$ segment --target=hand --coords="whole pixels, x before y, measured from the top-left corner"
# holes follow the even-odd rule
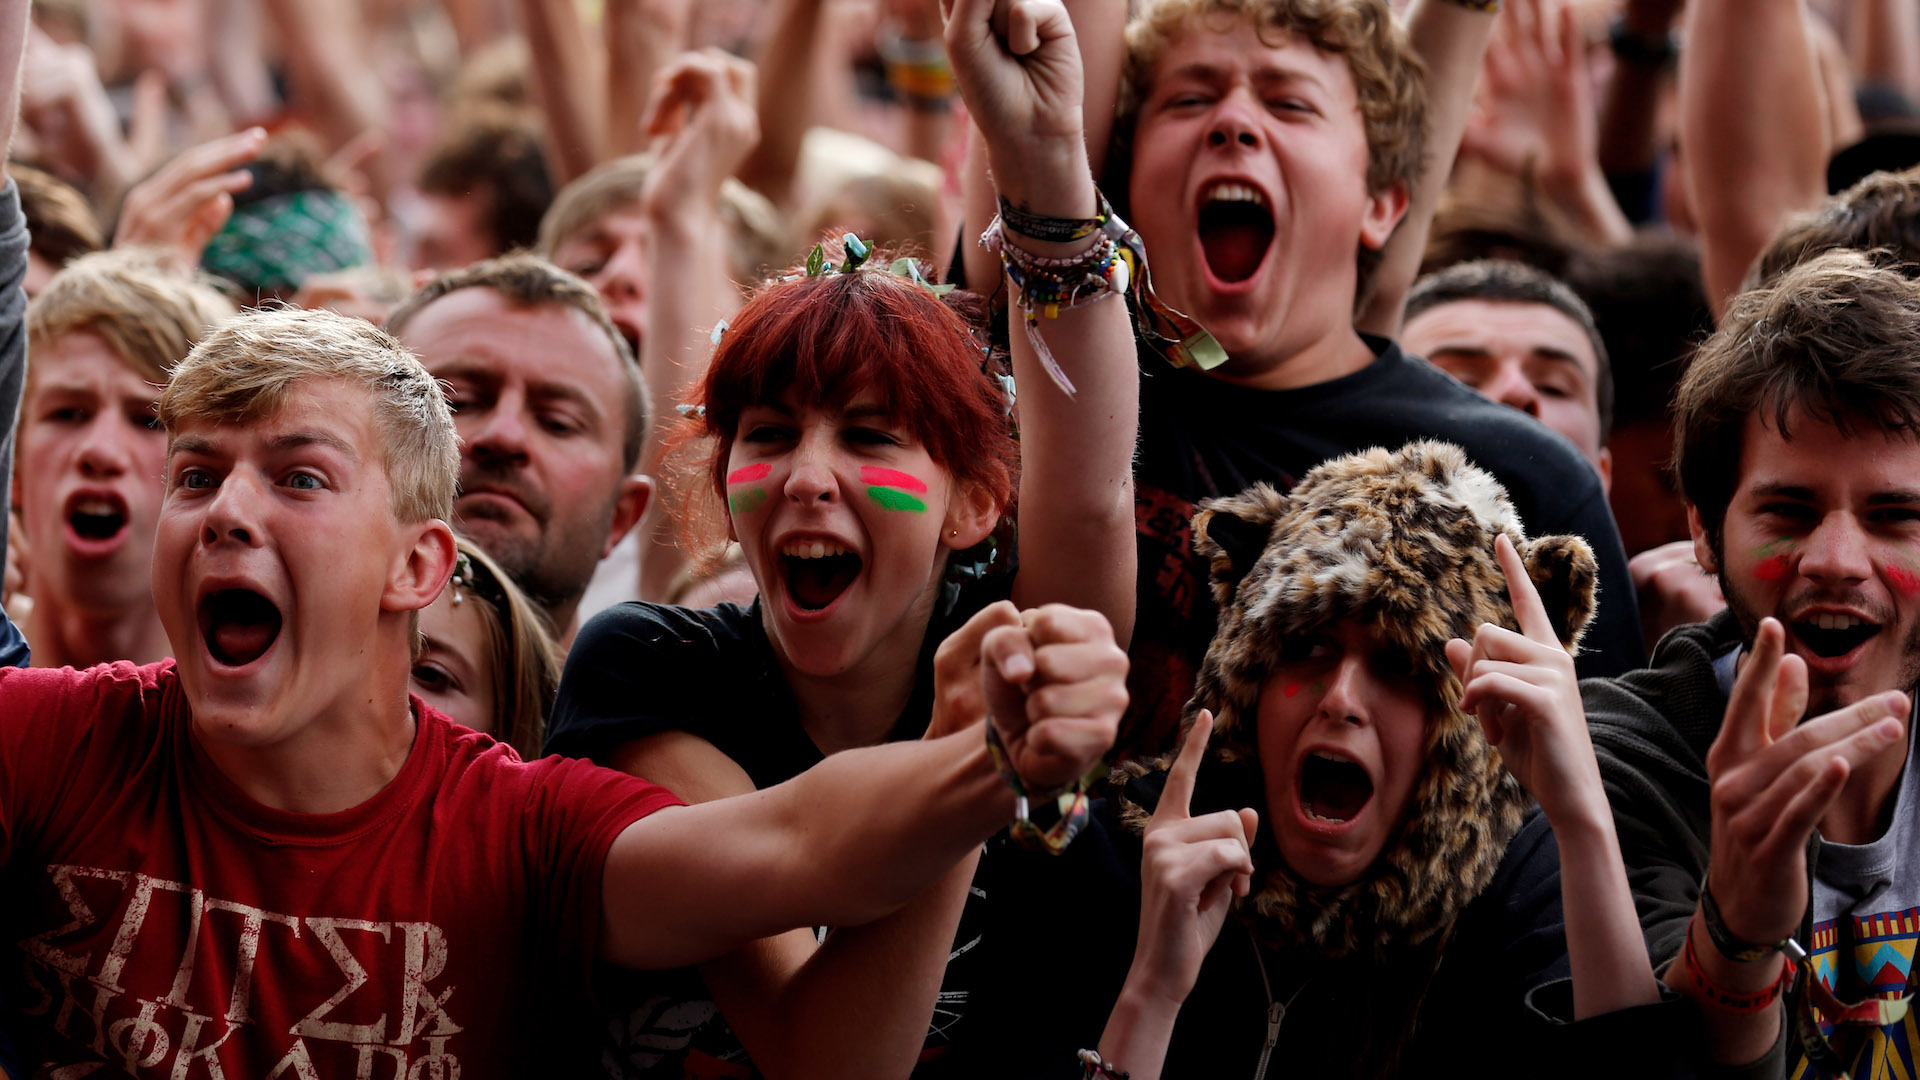
[[[1009,601],[999,601],[982,609],[938,645],[934,660],[934,700],[932,717],[925,738],[938,738],[974,726],[986,717],[987,709],[981,669],[983,661],[982,646],[987,633],[1001,627],[1019,627],[1023,625],[1018,609]]]
[[[642,127],[657,155],[641,200],[651,215],[672,217],[690,201],[716,206],[722,181],[736,172],[760,140],[755,84],[757,70],[751,62],[711,49],[684,53],[659,75]]]
[[[1489,741],[1498,749],[1506,767],[1537,800],[1558,832],[1569,814],[1604,815],[1610,813],[1589,736],[1572,658],[1560,643],[1520,555],[1505,534],[1496,538],[1495,551],[1508,585],[1520,633],[1489,623],[1479,627],[1472,645],[1458,638],[1447,643],[1446,654],[1464,688],[1460,708],[1478,716]]]
[[[1188,816],[1197,773],[1213,726],[1212,713],[1202,710],[1188,730],[1143,841],[1141,918],[1133,965],[1127,980],[1130,989],[1176,1007],[1191,991],[1205,956],[1218,936],[1233,898],[1249,894],[1254,866],[1249,849],[1259,824],[1256,810],[1222,811],[1196,818]]]
[[[1089,217],[1095,210],[1083,136],[1082,110],[1084,75],[1073,26],[1061,0],[942,0],[946,49],[968,111],[985,139],[996,188],[1010,201],[1045,215]]]
[[[1691,541],[1673,541],[1641,552],[1629,560],[1629,573],[1637,594],[1645,635],[1650,646],[1668,631],[1678,626],[1705,620],[1727,606],[1717,581],[1699,566]]]
[[[1030,790],[1045,791],[1069,786],[1096,766],[1113,744],[1129,700],[1125,685],[1128,668],[1126,653],[1115,644],[1110,624],[1101,613],[1056,604],[1022,612],[1020,626],[1002,626],[988,631],[982,642],[982,690],[991,723],[997,724],[1011,763]]]
[[[185,267],[197,266],[206,245],[223,226],[233,210],[232,193],[244,190],[251,182],[251,175],[237,167],[252,161],[265,142],[265,130],[256,127],[189,148],[127,193],[114,238],[114,246],[144,245],[161,248]]]
[[[1498,171],[1520,177],[1533,167],[1542,186],[1550,191],[1572,188],[1597,169],[1597,120],[1578,10],[1563,0],[1509,0],[1505,13],[1497,19],[1485,59],[1478,98],[1462,138],[1460,154],[1476,157]]]
[[[1904,740],[1909,698],[1899,691],[1877,694],[1811,720],[1800,722],[1808,700],[1807,672],[1803,658],[1785,654],[1783,627],[1772,617],[1764,619],[1732,689],[1721,728],[1706,758],[1711,788],[1711,863],[1707,879],[1730,931],[1746,941],[1763,944],[1782,940],[1797,931],[1809,899],[1804,848],[1822,816],[1836,801],[1853,769]]]

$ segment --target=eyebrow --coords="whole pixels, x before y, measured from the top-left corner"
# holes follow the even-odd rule
[[[169,458],[178,453],[182,453],[209,456],[213,453],[213,442],[201,436],[183,435],[172,439],[166,452]]]
[[[322,446],[332,449],[354,462],[361,460],[358,451],[347,441],[331,433],[315,429],[290,432],[275,437],[268,442],[268,447],[271,451],[278,452],[301,449],[312,446]]]

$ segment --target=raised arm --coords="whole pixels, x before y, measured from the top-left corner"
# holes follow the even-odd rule
[[[760,137],[753,101],[756,73],[752,64],[714,50],[685,53],[662,74],[643,127],[653,138],[657,157],[641,199],[648,225],[647,264],[647,322],[638,357],[653,409],[644,463],[653,472],[679,417],[676,408],[705,373],[713,328],[739,308],[742,299],[729,274],[729,230],[720,213],[721,184],[738,168]],[[662,599],[688,558],[665,501],[657,501],[646,523],[646,539],[641,556],[640,595],[644,600]]]
[[[1562,896],[1575,1020],[1657,1001],[1659,997],[1598,764],[1591,743],[1571,657],[1561,645],[1524,562],[1505,535],[1496,540],[1496,554],[1510,587],[1519,633],[1490,623],[1480,627],[1471,645],[1459,639],[1448,643],[1447,654],[1463,687],[1462,710],[1476,715],[1507,767],[1541,805],[1560,848]]]
[[[1019,571],[1013,598],[1022,606],[1057,601],[1104,612],[1125,644],[1132,627],[1136,554],[1133,519],[1132,457],[1138,426],[1139,382],[1126,300],[1098,291],[1096,301],[1054,308],[1036,303],[1031,335],[1016,327],[1010,335],[1021,432]],[[1024,218],[1073,220],[1092,218],[1099,203],[1087,158],[1082,114],[1083,68],[1073,26],[1060,0],[959,0],[947,11],[946,50],[983,143],[999,196]],[[1009,265],[1034,259],[1078,260],[1106,241],[1101,232],[1066,242],[1046,242],[1009,225],[1002,230]],[[1069,395],[1044,365],[1033,340],[1038,336],[1076,392]],[[1011,320],[1022,318],[1022,299],[1010,280]]]
[[[1451,0],[1415,0],[1407,15],[1407,31],[1412,45],[1427,66],[1428,127],[1426,160],[1410,195],[1408,210],[1382,253],[1382,262],[1374,275],[1374,291],[1356,317],[1356,327],[1363,332],[1392,337],[1399,332],[1406,294],[1418,274],[1433,219],[1452,170],[1497,15]]]
[[[751,939],[809,925],[856,926],[891,914],[940,879],[1014,817],[1015,795],[994,764],[979,726],[940,738],[852,750],[833,755],[793,780],[752,794],[656,813],[621,832],[607,858],[601,955],[622,966],[649,968],[681,966],[709,959]],[[1022,644],[1016,628],[1003,627],[987,635],[987,695],[1010,765],[1033,789],[1050,790],[1071,784],[1099,762],[1112,743],[1126,702],[1103,682],[1087,687],[1055,686],[1044,657]],[[1066,617],[1048,608],[1028,620]],[[1076,618],[1099,619],[1094,612],[1074,612]]]
[[[347,0],[265,0],[264,10],[284,50],[287,72],[296,94],[315,117],[319,129],[331,147],[336,150],[368,132],[386,131],[388,102],[379,80],[368,76],[364,59],[369,42],[360,14],[360,6]],[[368,165],[378,192],[391,190],[391,178],[385,174],[384,155],[379,155]]]
[[[1702,270],[1709,299],[1717,315],[1738,289],[1753,259],[1788,214],[1815,206],[1825,194],[1825,173],[1830,147],[1826,101],[1802,0],[1692,0],[1686,18],[1686,42],[1679,72],[1682,153],[1689,203],[1702,236]]]
[[[545,153],[557,189],[606,158],[607,108],[600,71],[608,64],[606,55],[589,36],[573,0],[518,0],[519,15],[531,58],[534,91],[546,124]]]
[[[657,77],[685,47],[691,0],[608,0],[603,17],[604,36],[607,44],[606,83],[606,151],[611,158],[644,151],[647,140],[642,123]]]

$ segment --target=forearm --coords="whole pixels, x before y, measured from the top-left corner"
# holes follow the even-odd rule
[[[1660,153],[1658,119],[1661,94],[1670,78],[1671,64],[1634,63],[1616,56],[1602,93],[1597,132],[1597,156],[1602,169],[1609,174],[1644,172],[1655,168]],[[1672,27],[1629,4],[1622,18],[1622,28],[1637,39],[1657,41],[1667,38]]]
[[[28,35],[31,6],[28,0],[5,0],[0,5],[0,149],[10,148],[19,113],[21,69]],[[4,177],[5,161],[0,157],[0,177]],[[5,430],[10,434],[10,424]]]
[[[1143,988],[1139,972],[1131,970],[1101,1037],[1098,1049],[1103,1060],[1128,1073],[1136,1080],[1160,1080],[1167,1050],[1181,1003],[1168,1000]]]
[[[647,138],[641,127],[656,77],[684,47],[689,11],[689,0],[610,0],[602,17],[608,56],[606,76],[606,154],[619,157],[645,150]]]
[[[977,846],[973,855],[961,859],[941,879],[895,913],[867,925],[835,930],[786,985],[773,1010],[778,1029],[769,1032],[768,1054],[745,1029],[740,1033],[756,1064],[770,1080],[892,1078],[910,1074],[925,1043],[978,860]]]
[[[1911,101],[1920,101],[1920,7],[1911,0],[1853,0],[1845,9],[1846,40],[1854,74],[1862,85],[1883,87],[1899,91]]]
[[[312,111],[329,145],[336,149],[362,133],[386,128],[386,101],[377,79],[363,77],[366,40],[357,5],[339,0],[266,0],[265,10],[284,48],[290,81]]]
[[[1110,296],[1039,317],[1035,327],[1077,393],[1071,398],[1050,378],[1028,334],[1016,327],[1009,336],[1019,407],[1023,465],[1020,482],[1020,571],[1014,599],[1023,607],[1055,602],[1101,611],[1112,625],[1117,643],[1129,642],[1135,607],[1136,550],[1131,463],[1138,429],[1139,387],[1134,334],[1125,298]],[[992,155],[995,179],[1008,201],[1034,214],[1081,219],[1093,214],[1098,199],[1080,147],[1067,145],[1057,166],[999,164],[1012,156],[1004,149]],[[1092,240],[1053,244],[1011,234],[1005,242],[1044,257],[1071,257],[1090,248]],[[1024,317],[1016,307],[1009,319]]]
[[[1825,102],[1801,0],[1696,0],[1688,9],[1688,45],[1680,66],[1681,131],[1688,172],[1690,202],[1701,229],[1703,270],[1709,299],[1717,313],[1737,290],[1753,258],[1788,214],[1816,205],[1822,197],[1829,146]]]
[[[758,67],[757,102],[761,139],[738,173],[741,180],[782,207],[791,207],[794,195],[792,188],[806,131],[813,123],[816,107],[815,91],[822,76],[816,69],[823,49],[820,39],[821,0],[777,0],[772,31],[765,35],[755,58]]]
[[[1784,1009],[1778,1002],[1753,1014],[1733,1012],[1712,1002],[1682,959],[1676,958],[1665,974],[1666,985],[1698,1002],[1710,1059],[1722,1065],[1745,1065],[1759,1060],[1772,1050],[1779,1038]],[[1782,960],[1776,953],[1754,962],[1736,963],[1721,955],[1707,933],[1698,911],[1687,927],[1695,957],[1714,986],[1731,993],[1750,994],[1764,991],[1780,974]]]
[[[1407,30],[1412,45],[1427,66],[1428,122],[1427,157],[1410,194],[1409,209],[1383,251],[1382,261],[1374,276],[1374,292],[1356,318],[1357,329],[1389,337],[1398,333],[1406,294],[1418,273],[1433,218],[1449,179],[1471,107],[1474,90],[1496,17],[1447,0],[1415,0],[1407,15]]]
[[[1657,1001],[1660,995],[1640,926],[1610,812],[1596,789],[1596,806],[1586,815],[1563,815],[1563,821],[1551,821],[1560,852],[1562,901],[1572,976],[1575,1020]]]
[[[675,407],[684,401],[704,375],[712,346],[711,330],[737,310],[741,297],[728,278],[727,229],[713,200],[696,197],[649,215],[650,230],[647,323],[639,360],[652,411],[642,466],[656,475],[669,435],[682,421]],[[649,510],[641,557],[640,598],[659,601],[687,561],[677,524],[663,502]]]
[[[1622,245],[1632,240],[1632,225],[1614,197],[1603,173],[1595,160],[1575,176],[1542,181],[1542,191],[1572,227],[1588,244],[1601,247]]]
[[[518,0],[519,15],[531,58],[534,92],[547,126],[545,146],[556,189],[604,159],[603,137],[605,130],[604,103],[599,98],[600,72],[604,57],[597,54],[572,0]]]

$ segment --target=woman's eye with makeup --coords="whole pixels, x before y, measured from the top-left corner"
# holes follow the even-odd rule
[[[421,688],[431,693],[442,694],[457,691],[459,686],[450,673],[438,665],[430,662],[423,662],[412,669],[411,678]]]

